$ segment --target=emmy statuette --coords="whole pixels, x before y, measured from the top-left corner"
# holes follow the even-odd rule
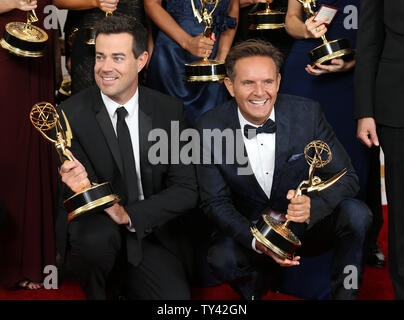
[[[295,222],[289,221],[281,222],[271,217],[269,213],[264,213],[256,224],[250,228],[251,233],[256,239],[280,258],[292,260],[296,249],[301,246],[301,242],[293,232],[288,227]],[[317,140],[311,142],[305,147],[304,152],[306,160],[310,166],[309,171],[309,179],[301,182],[297,188],[295,198],[301,195],[305,192],[321,191],[331,186],[341,178],[348,170],[344,169],[333,177],[326,181],[322,181],[320,177],[314,176],[314,169],[323,167],[332,160],[332,155],[329,146],[323,141]]]
[[[185,80],[188,82],[213,82],[221,80],[225,78],[226,73],[224,63],[215,60],[211,60],[206,57],[202,60],[187,64],[185,64]],[[195,8],[194,0],[190,0],[193,12],[199,23],[205,23],[205,28],[203,32],[203,36],[210,38],[212,34],[213,28],[213,15],[217,7],[220,0],[200,0],[201,4],[201,13]],[[208,12],[207,4],[214,5],[210,12]]]
[[[274,0],[267,0],[265,4],[260,3],[255,6],[250,13],[248,13],[250,23],[249,30],[267,30],[280,29],[285,27],[285,19],[286,13],[270,9],[270,5]],[[263,10],[262,5],[266,5]]]
[[[349,61],[353,59],[355,54],[353,49],[351,47],[348,39],[344,38],[339,39],[331,41],[328,41],[324,34],[321,38],[324,43],[309,52],[309,58],[313,64],[318,63],[327,65],[330,64],[332,59],[339,58],[343,59],[345,61]],[[307,19],[312,17],[317,13],[313,11],[313,7],[316,7],[316,0],[296,0],[301,3],[305,12]]]
[[[54,106],[46,102],[40,102],[33,106],[30,113],[30,120],[34,127],[40,132],[43,137],[54,144],[62,164],[66,161],[74,161],[66,151],[66,147],[71,147],[72,133],[69,123],[63,111],[61,111],[66,127],[66,131],[64,131],[60,122],[59,116]],[[92,186],[81,191],[64,201],[64,206],[68,213],[68,222],[82,214],[97,210],[99,211],[112,205],[121,199],[113,193],[109,181],[101,184],[92,184]],[[55,128],[56,132],[56,140],[49,137],[45,132]]]
[[[48,36],[46,32],[40,28],[31,24],[38,21],[35,11],[32,10],[27,12],[27,22],[11,22],[6,25],[3,37],[0,41],[0,45],[11,53],[23,57],[41,57],[45,54],[46,48],[46,43],[48,39]],[[27,0],[28,4],[32,0]]]

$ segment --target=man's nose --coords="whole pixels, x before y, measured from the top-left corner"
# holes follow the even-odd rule
[[[257,96],[262,96],[264,93],[265,92],[264,87],[262,84],[258,83],[259,84],[256,84],[254,92]]]
[[[101,66],[101,70],[104,72],[107,72],[112,70],[112,63],[111,59],[107,58],[105,58]]]

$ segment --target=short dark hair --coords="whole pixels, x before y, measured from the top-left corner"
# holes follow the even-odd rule
[[[145,51],[147,50],[147,41],[148,35],[147,30],[144,25],[134,18],[122,14],[103,18],[102,20],[98,21],[95,27],[96,33],[96,37],[100,34],[111,34],[128,33],[133,36],[133,46],[132,50],[136,59],[137,57]]]
[[[237,61],[242,58],[257,56],[262,56],[272,58],[276,66],[277,72],[279,73],[282,67],[284,59],[283,55],[279,49],[278,49],[270,43],[262,40],[250,39],[251,40],[244,41],[237,44],[231,48],[225,60],[225,64],[227,75],[232,81],[235,75],[234,72],[234,67]]]

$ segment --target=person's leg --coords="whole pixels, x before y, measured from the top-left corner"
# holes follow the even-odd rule
[[[385,173],[386,193],[388,205],[388,249],[389,271],[393,284],[396,299],[404,299],[404,208],[403,193],[402,195],[404,176],[404,128],[394,128],[382,126],[378,126],[378,133],[383,151],[385,156]]]
[[[107,215],[103,213],[88,213],[76,218],[69,223],[68,232],[70,250],[69,257],[71,260],[71,265],[73,272],[77,277],[86,295],[86,299],[106,299],[105,289],[107,277],[112,269],[121,247],[121,234],[120,227]]]
[[[181,259],[168,250],[156,239],[152,236],[148,236],[142,243],[143,251],[143,258],[139,266],[135,267],[128,262],[125,274],[125,294],[128,299],[133,300],[190,300],[190,286],[184,266]]]
[[[373,222],[370,228],[368,236],[368,242],[367,263],[372,266],[382,268],[385,266],[385,258],[383,254],[380,250],[377,241],[379,234],[383,224],[382,203],[381,197],[380,156],[380,148],[375,148],[375,147],[370,150],[370,161],[368,173],[368,178],[365,190],[366,190],[366,198],[365,202],[373,213]]]
[[[302,238],[303,247],[300,253],[306,255],[323,252],[328,249],[333,248],[334,252],[331,264],[331,293],[333,299],[355,299],[358,294],[364,269],[364,259],[367,233],[372,221],[372,214],[366,204],[361,201],[354,199],[347,199],[342,201],[332,214],[325,218],[307,231]],[[352,278],[347,279],[351,274]]]
[[[208,263],[211,270],[214,275],[223,282],[228,283],[243,299],[250,300],[258,300],[267,292],[272,282],[276,277],[280,270],[279,266],[275,263],[273,259],[263,254],[259,254],[252,249],[247,249],[236,243],[233,239],[227,237],[215,236],[208,251]]]

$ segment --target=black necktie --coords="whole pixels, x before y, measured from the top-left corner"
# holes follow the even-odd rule
[[[127,203],[138,200],[138,189],[135,162],[133,149],[129,129],[125,120],[125,116],[127,115],[127,111],[124,107],[120,107],[116,109],[118,118],[117,123],[117,134],[120,151],[123,164],[124,175],[124,179],[126,183],[127,191]]]
[[[276,130],[276,125],[274,121],[270,119],[268,119],[262,126],[258,127],[257,127],[247,124],[244,127],[244,135],[247,139],[251,139],[255,137],[257,134],[264,133],[274,133]]]

